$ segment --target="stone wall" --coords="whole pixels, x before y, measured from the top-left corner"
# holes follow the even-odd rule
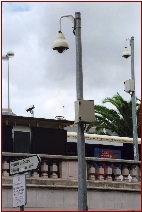
[[[87,194],[88,210],[140,210],[141,172],[141,161],[126,160],[120,159],[86,157],[86,168],[87,190]],[[76,156],[43,155],[40,154],[41,162],[38,169],[25,173],[26,177],[27,197],[27,205],[25,206],[25,210],[64,210],[78,210],[78,162]],[[32,154],[15,153],[2,153],[2,210],[14,211],[20,208],[13,208],[13,193],[12,189],[13,183],[13,178],[10,174],[10,161],[16,160],[25,157],[32,156]],[[95,170],[94,163],[97,163],[98,167]],[[106,167],[103,167],[104,163]]]
[[[24,209],[25,210],[74,210],[78,210],[78,201],[77,180],[66,179],[44,179],[26,178],[27,190],[27,204]],[[88,209],[91,210],[140,210],[140,183],[118,182],[95,181],[87,180],[87,186],[88,190],[87,195]],[[10,211],[15,210],[19,210],[19,208],[13,208],[12,203],[12,177],[3,177],[2,196],[2,209]]]

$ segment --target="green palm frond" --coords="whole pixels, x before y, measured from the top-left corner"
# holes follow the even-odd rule
[[[95,122],[91,124],[88,126],[86,131],[89,132],[90,128],[94,126],[95,126],[95,130],[94,133],[99,134],[106,134],[102,131],[105,129],[109,130],[118,134],[118,136],[122,136],[133,137],[132,118],[132,102],[130,98],[130,101],[125,101],[118,93],[111,98],[105,98],[102,102],[103,104],[107,103],[111,103],[117,109],[111,109],[103,105],[95,105],[94,108],[95,118]],[[140,135],[140,111],[141,103],[140,99],[136,98],[136,107],[137,115],[138,135]]]

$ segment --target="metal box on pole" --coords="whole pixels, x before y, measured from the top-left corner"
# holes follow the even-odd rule
[[[93,123],[94,121],[94,100],[78,100],[76,101],[75,102],[75,123],[81,123],[79,122],[86,123]]]
[[[127,79],[124,83],[125,89],[124,91],[129,93],[130,92],[134,92],[134,80],[130,79],[128,81]]]

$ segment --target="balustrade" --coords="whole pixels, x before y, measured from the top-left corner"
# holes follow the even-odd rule
[[[116,159],[86,157],[87,168],[86,169],[87,180],[96,181],[107,181],[112,182],[110,181],[127,182],[134,183],[138,182],[137,175],[139,174],[140,181],[141,179],[140,165],[142,163],[139,161],[130,160]],[[78,165],[77,158],[76,156],[72,156],[44,155],[40,154],[42,155],[38,155],[41,157],[41,163],[38,170],[33,170],[29,172],[25,173],[28,178],[42,178],[46,179],[50,178],[55,179],[59,178],[64,179],[70,179],[77,180],[78,170]],[[17,160],[26,157],[32,156],[32,154],[16,153],[2,153],[2,177],[10,177],[9,162],[13,160]],[[138,165],[139,169],[136,168]],[[139,173],[137,174],[137,169]]]

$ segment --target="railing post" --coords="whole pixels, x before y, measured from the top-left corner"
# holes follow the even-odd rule
[[[88,180],[95,180],[95,169],[93,165],[89,167],[88,170]]]
[[[104,170],[103,166],[102,168],[103,164],[104,163],[98,162],[98,167],[99,165],[98,170],[98,180],[104,180]]]
[[[48,170],[47,160],[44,159],[42,162],[41,169],[41,177],[46,178],[48,178],[48,172],[47,174]]]
[[[2,176],[5,177],[9,177],[9,171],[8,173],[9,169],[9,164],[6,160],[6,158],[2,165]]]
[[[107,162],[106,163],[106,180],[108,181],[112,181],[112,175],[111,177],[112,173],[112,170],[111,163]]]
[[[123,180],[124,181],[130,182],[129,181],[129,177],[128,179],[129,171],[128,166],[129,165],[125,164],[124,163],[122,172]]]
[[[32,176],[32,177],[37,178],[39,178],[39,175],[37,170],[34,170]]]
[[[121,171],[119,167],[120,164],[113,164],[115,165],[114,174],[115,178],[113,179],[116,181],[121,181],[120,177],[121,173]]]
[[[50,178],[58,178],[57,171],[58,173],[58,167],[56,163],[55,162],[51,165],[50,170],[51,174],[52,173],[50,176]]]
[[[132,176],[131,182],[135,183],[138,182],[137,175],[137,168],[136,170],[137,165],[132,165],[131,168],[130,172],[131,178]]]
[[[28,172],[25,172],[26,178],[29,178],[30,177]]]

